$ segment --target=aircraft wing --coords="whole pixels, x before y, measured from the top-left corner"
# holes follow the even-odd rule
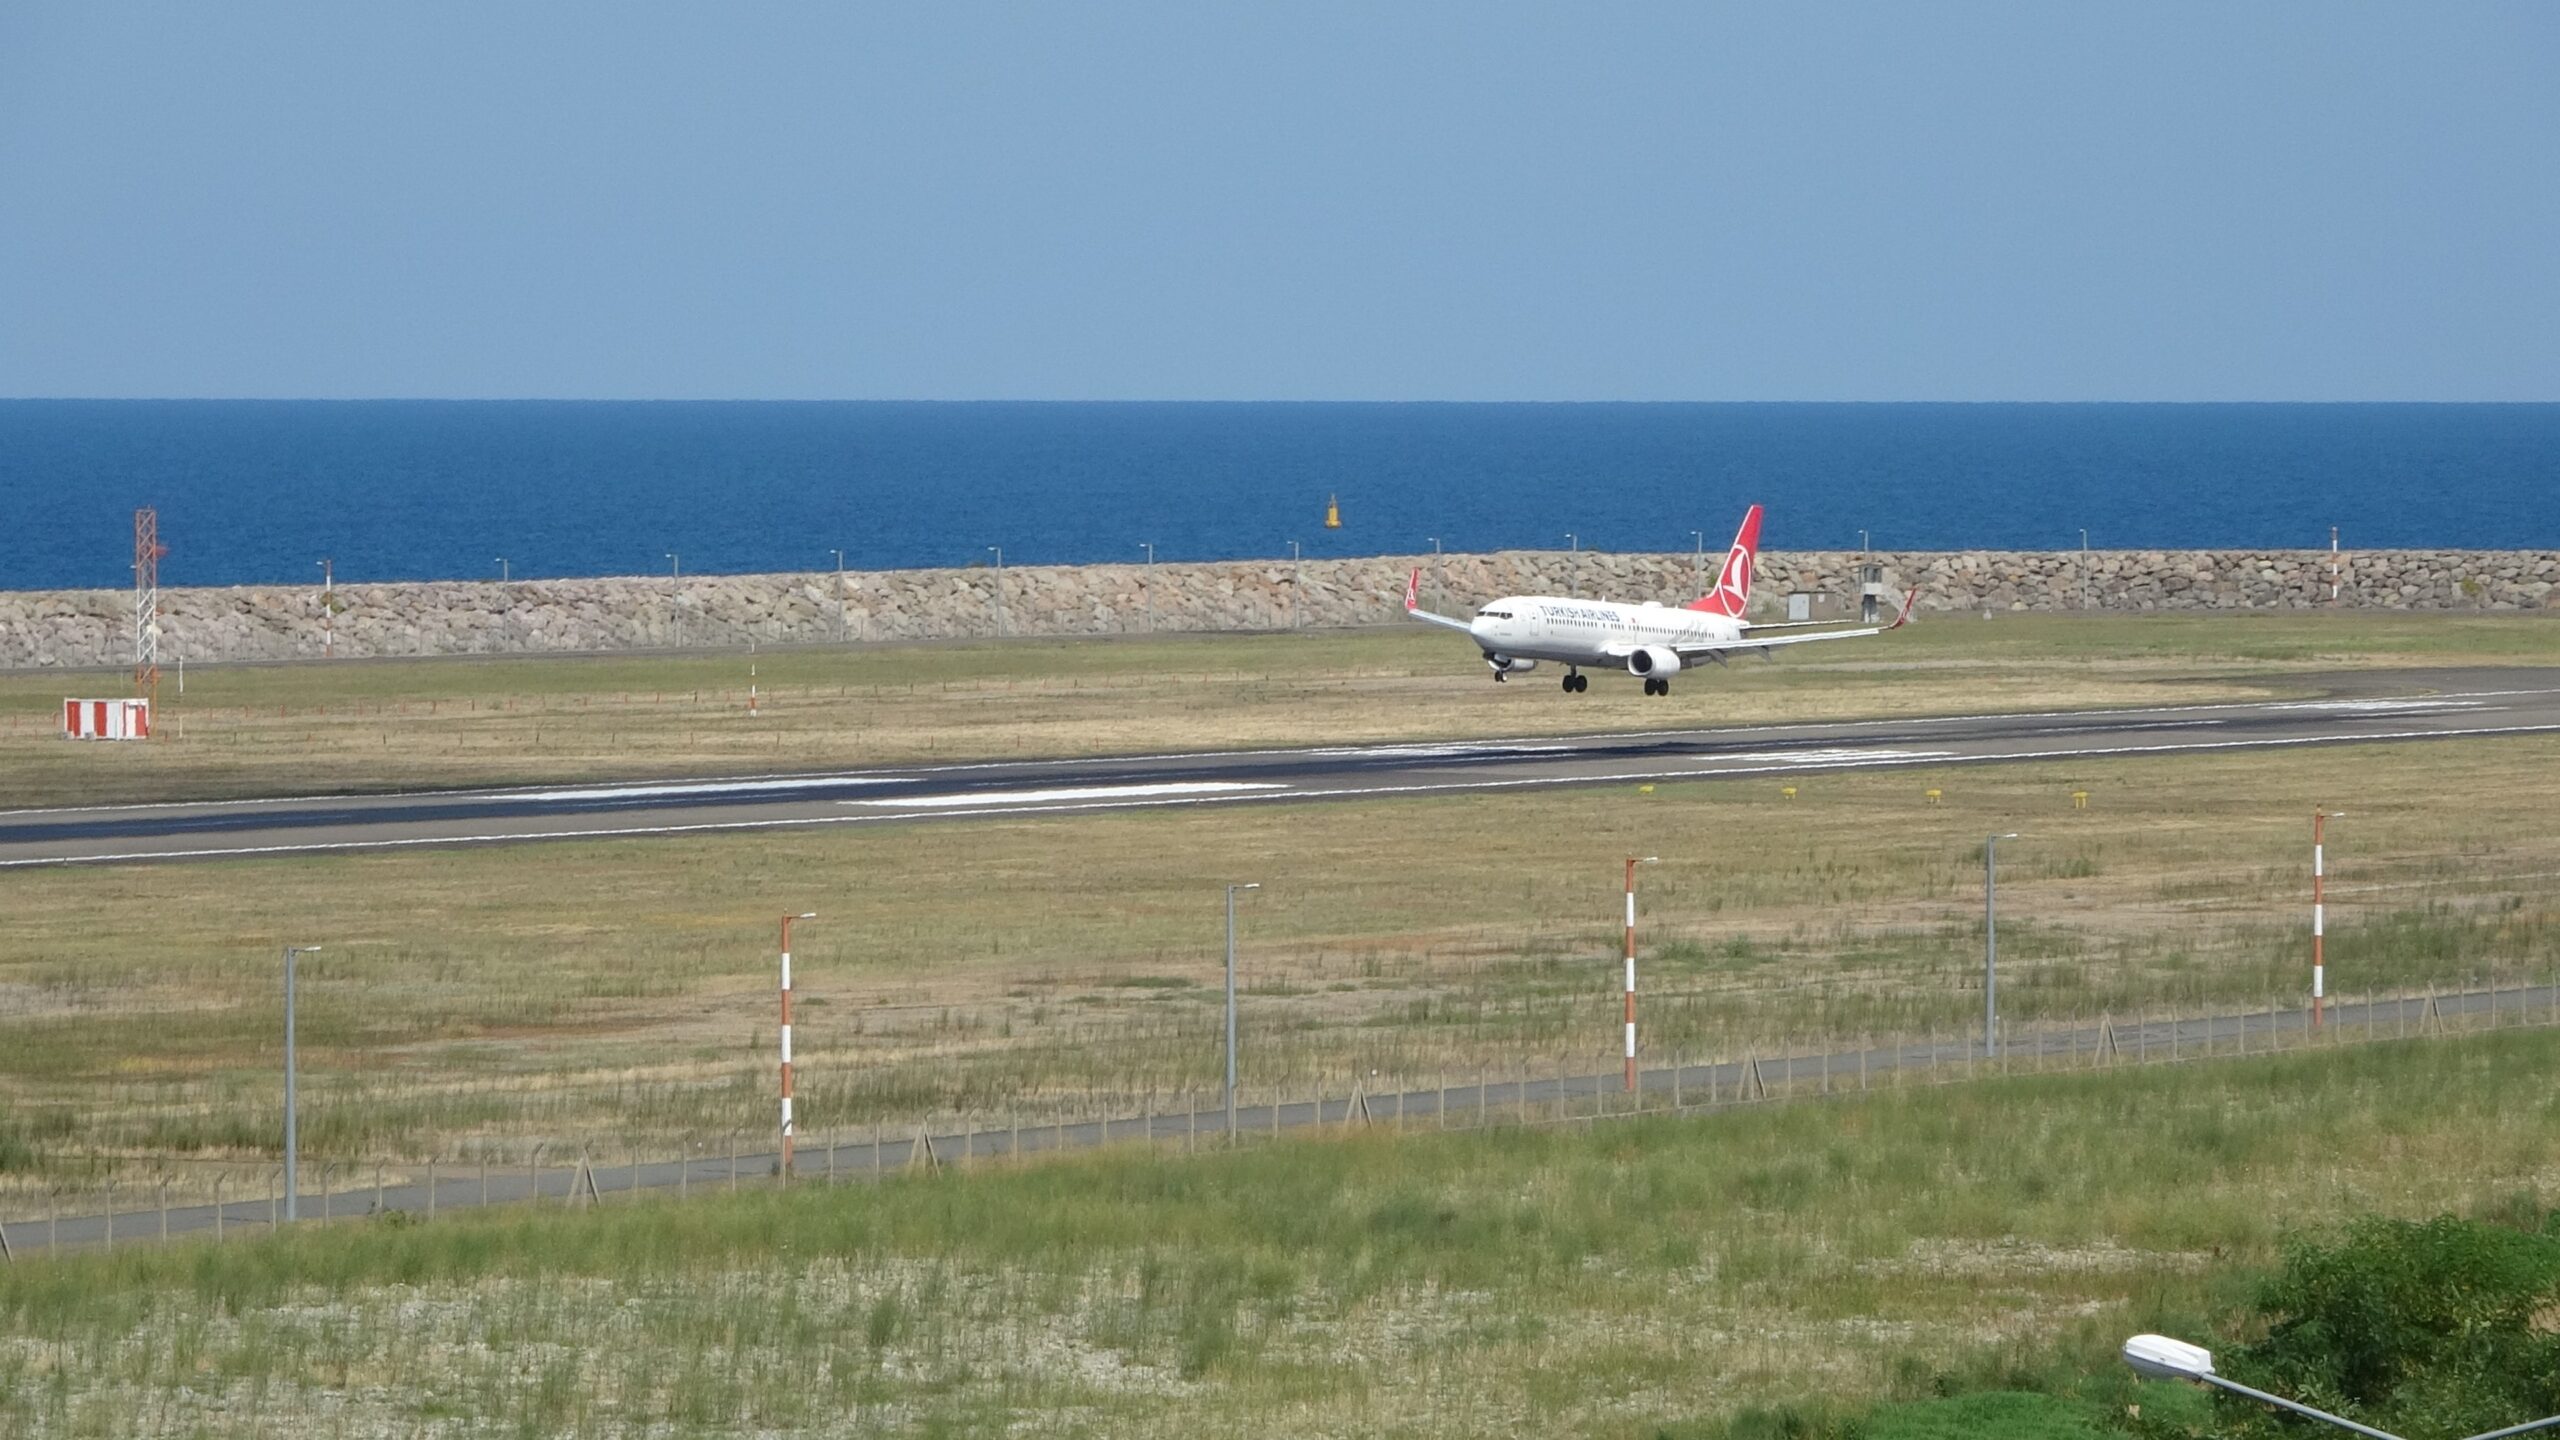
[[[1405,610],[1410,618],[1465,632],[1472,632],[1468,621],[1423,610],[1419,605],[1419,585],[1420,571],[1418,567],[1411,573],[1405,598]]]
[[[1806,634],[1793,634],[1759,639],[1749,632],[1730,642],[1690,642],[1673,647],[1683,661],[1717,659],[1735,652],[1763,651],[1780,646],[1850,638],[1870,637],[1901,628],[1910,618],[1917,595],[1916,589],[1909,593],[1895,620],[1890,625],[1861,627]]]

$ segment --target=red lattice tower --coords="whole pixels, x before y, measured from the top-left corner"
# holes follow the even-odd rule
[[[134,641],[134,681],[137,694],[155,702],[159,675],[159,644],[160,632],[158,563],[168,550],[158,540],[156,509],[147,507],[135,511],[133,568],[135,580]]]

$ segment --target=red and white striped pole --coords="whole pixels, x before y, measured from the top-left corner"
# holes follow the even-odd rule
[[[791,927],[794,920],[816,919],[814,911],[781,917],[779,1058],[780,1064],[780,1174],[787,1180],[793,1169],[795,1132],[793,1107],[794,1087],[792,1048],[792,1028]]]
[[[2322,1028],[2325,985],[2324,943],[2325,921],[2325,823],[2331,813],[2315,809],[2313,857],[2312,966],[2312,1025],[2314,1029]]]
[[[1637,1042],[1636,1009],[1635,870],[1640,863],[1653,863],[1657,857],[1628,857],[1625,862],[1624,915],[1624,1090],[1631,1094],[1637,1090],[1636,1046]]]

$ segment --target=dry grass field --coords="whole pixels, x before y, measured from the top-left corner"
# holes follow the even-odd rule
[[[771,1125],[775,916],[817,910],[795,939],[803,1132],[952,1115],[1127,1113],[1215,1091],[1224,882],[1261,882],[1242,903],[1244,1086],[1250,1097],[1612,1068],[1618,1042],[1618,859],[1658,853],[1643,882],[1642,1033],[1655,1062],[1896,1035],[1965,1034],[1979,1017],[1981,836],[2022,830],[2002,851],[2003,1011],[2017,1022],[2256,1005],[2305,991],[2308,815],[2317,803],[2353,811],[2332,830],[2331,988],[2336,992],[2546,976],[2560,956],[2560,838],[2549,825],[2560,738],[1794,777],[1793,801],[1773,781],[917,825],[883,830],[274,859],[206,865],[11,873],[0,969],[0,1191],[26,1192],[169,1156],[271,1162],[276,1147],[279,944],[326,944],[302,963],[304,1156],[311,1162],[711,1147]]]
[[[1463,641],[1419,627],[1359,632],[839,647],[691,655],[458,659],[192,668],[181,696],[174,673],[163,679],[161,738],[147,747],[68,744],[56,738],[62,698],[127,692],[123,674],[0,674],[0,807],[815,768],[957,758],[1014,758],[1266,745],[1569,733],[1663,724],[1751,723],[2011,708],[2187,702],[2289,693],[2307,671],[2356,666],[2560,663],[2560,621],[2545,616],[2343,615],[1932,618],[1886,638],[1685,677],[1670,701],[1647,701],[1632,683],[1600,683],[1582,698],[1559,696],[1546,671],[1497,687]]]

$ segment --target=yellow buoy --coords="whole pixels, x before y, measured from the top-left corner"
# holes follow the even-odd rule
[[[1329,496],[1324,523],[1325,527],[1330,529],[1341,528],[1341,520],[1337,496]]]

